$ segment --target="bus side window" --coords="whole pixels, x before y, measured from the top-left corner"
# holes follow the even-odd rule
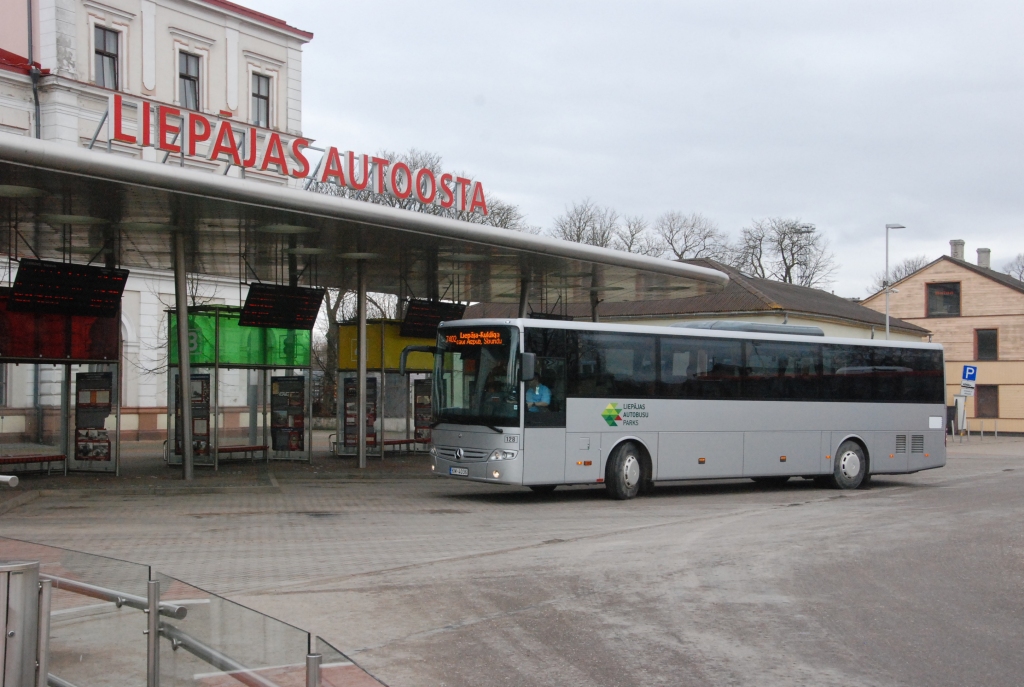
[[[674,398],[738,398],[740,394],[740,373],[742,365],[742,342],[725,339],[710,339],[686,337],[661,337],[661,370],[659,394]]]
[[[541,384],[549,391],[550,399],[547,408],[538,408],[536,412],[525,412],[525,423],[527,427],[565,427],[565,403],[567,392],[567,355],[565,330],[528,327],[526,331],[526,350],[537,355],[537,375]]]

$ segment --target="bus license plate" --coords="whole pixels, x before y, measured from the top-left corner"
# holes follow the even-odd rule
[[[450,475],[468,476],[468,468],[458,467],[450,467]]]

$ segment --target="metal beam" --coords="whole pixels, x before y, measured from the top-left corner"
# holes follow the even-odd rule
[[[181,410],[182,436],[182,457],[183,477],[185,481],[193,481],[193,457],[190,354],[188,319],[188,300],[185,254],[185,237],[183,231],[174,232],[175,256],[174,264],[176,309],[179,359],[178,369],[179,373],[179,402]]]
[[[358,330],[357,355],[357,407],[356,411],[358,466],[366,469],[367,461],[366,441],[367,365],[366,264],[366,260],[359,260],[357,264],[357,308]]]
[[[528,303],[530,283],[530,278],[528,273],[525,272],[520,282],[520,297],[518,318],[526,318],[528,313]]]

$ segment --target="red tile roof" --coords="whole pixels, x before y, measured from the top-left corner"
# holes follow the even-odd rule
[[[25,74],[29,74],[29,66],[27,58],[0,48],[0,69]],[[41,74],[49,74],[49,69],[41,69]],[[35,66],[40,67],[39,63],[36,61]]]

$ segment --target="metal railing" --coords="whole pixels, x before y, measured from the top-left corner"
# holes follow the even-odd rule
[[[125,606],[143,611],[148,615],[147,622],[147,687],[158,687],[160,678],[159,661],[159,637],[167,638],[173,650],[182,649],[248,687],[281,687],[279,685],[236,660],[169,623],[160,622],[160,616],[178,619],[187,618],[187,607],[160,601],[160,581],[151,579],[147,585],[147,598],[64,578],[41,573],[41,586],[38,674],[47,676],[46,684],[52,687],[76,687],[67,681],[46,672],[47,668],[51,587],[73,593],[114,603],[118,608]],[[306,654],[306,687],[319,687],[321,683],[320,666],[322,657],[318,654]]]

